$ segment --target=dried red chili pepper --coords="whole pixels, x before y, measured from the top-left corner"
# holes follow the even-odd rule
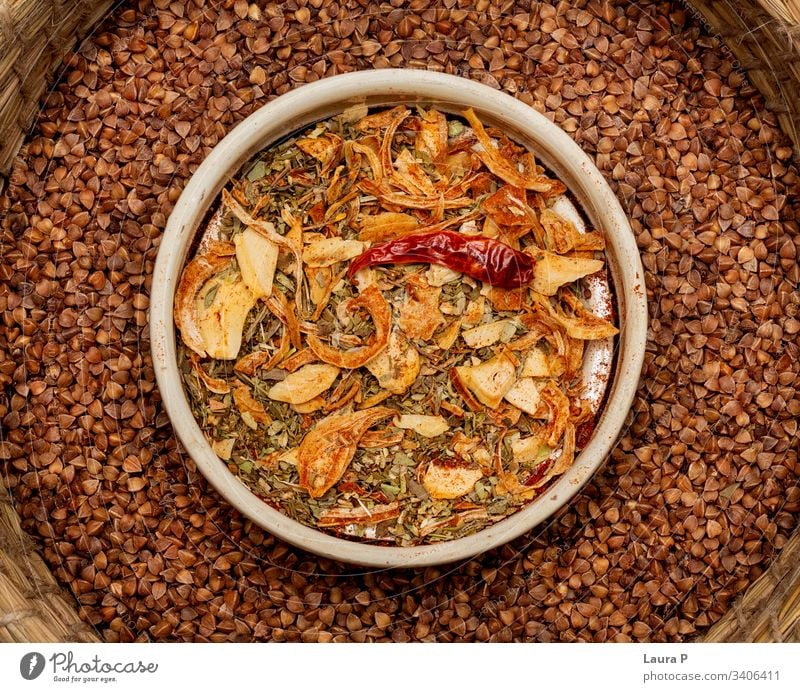
[[[351,279],[359,270],[374,265],[391,264],[431,263],[445,266],[497,287],[506,288],[519,288],[528,284],[533,278],[534,259],[528,254],[515,250],[504,243],[490,238],[478,236],[469,236],[447,230],[411,234],[376,245],[355,258],[349,268],[348,275]]]

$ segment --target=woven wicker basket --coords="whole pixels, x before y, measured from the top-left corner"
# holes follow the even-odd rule
[[[54,79],[63,55],[90,31],[115,2],[111,0],[0,0],[0,190],[35,116],[41,93]],[[800,161],[800,0],[691,0],[691,4],[725,41],[756,88],[764,95],[768,109],[777,114],[782,127],[795,143],[795,159]],[[0,482],[0,642],[98,641],[95,632],[81,621],[74,600],[62,591],[21,526],[8,494]],[[705,636],[704,641],[800,641],[800,529],[782,550],[778,558],[735,605]]]

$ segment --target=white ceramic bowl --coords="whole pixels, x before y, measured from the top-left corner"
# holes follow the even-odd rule
[[[202,473],[223,497],[264,529],[292,544],[322,556],[372,567],[407,567],[446,563],[467,558],[512,540],[544,520],[573,497],[606,458],[622,428],[634,396],[643,361],[647,321],[647,313],[642,264],[629,223],[613,192],[585,153],[563,131],[538,112],[510,96],[470,80],[432,72],[399,69],[359,72],[321,80],[285,94],[249,116],[218,144],[188,182],[169,219],[155,264],[150,313],[151,341],[155,372],[162,399],[177,435]],[[616,362],[607,390],[607,397],[592,438],[569,470],[550,487],[545,494],[511,516],[472,535],[455,540],[416,547],[379,546],[338,538],[298,523],[261,501],[212,452],[191,412],[177,367],[173,296],[193,237],[221,189],[246,161],[263,148],[313,122],[332,116],[359,102],[369,106],[424,103],[455,112],[471,106],[485,123],[498,127],[533,150],[539,160],[564,182],[592,226],[603,230],[607,240],[607,254],[621,330],[617,338]]]

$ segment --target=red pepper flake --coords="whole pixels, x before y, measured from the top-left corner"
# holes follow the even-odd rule
[[[596,422],[593,418],[579,425],[576,430],[576,449],[583,449],[590,440],[595,428]]]
[[[536,466],[532,473],[531,473],[522,484],[529,487],[533,486],[543,478],[544,478],[547,472],[552,464],[551,460],[547,459]]]

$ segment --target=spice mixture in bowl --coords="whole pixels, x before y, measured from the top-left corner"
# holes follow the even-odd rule
[[[254,114],[222,142],[193,177],[170,220],[156,267],[151,320],[157,374],[174,427],[203,472],[226,497],[264,527],[287,540],[327,556],[372,565],[430,564],[469,556],[520,535],[565,502],[604,459],[624,421],[642,364],[646,311],[638,254],[619,205],[587,158],[554,125],[515,100],[466,80],[423,72],[376,71],[326,80],[291,93]]]

